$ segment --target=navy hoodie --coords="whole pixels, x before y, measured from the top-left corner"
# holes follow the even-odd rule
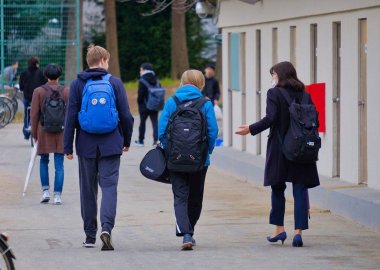
[[[107,74],[106,70],[101,68],[87,69],[79,74],[78,75],[77,79],[72,82],[70,88],[70,93],[67,111],[64,133],[64,154],[73,154],[73,147],[74,135],[76,132],[76,151],[78,156],[88,158],[94,158],[98,156],[104,157],[122,154],[122,148],[130,146],[134,120],[130,112],[129,106],[125,89],[120,79],[112,76],[110,78],[110,82],[114,89],[116,100],[116,105],[119,115],[119,127],[110,133],[104,134],[91,134],[81,130],[78,120],[78,114],[81,108],[82,98],[82,92],[87,80],[91,78],[95,79]]]

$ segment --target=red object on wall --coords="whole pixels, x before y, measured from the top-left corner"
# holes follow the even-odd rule
[[[326,132],[325,107],[325,83],[317,83],[315,84],[307,85],[305,86],[306,90],[311,96],[313,102],[319,114],[319,126],[318,131],[322,133]]]

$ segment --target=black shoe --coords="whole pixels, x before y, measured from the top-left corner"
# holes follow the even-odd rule
[[[189,234],[185,234],[183,238],[183,243],[181,247],[181,250],[192,250],[193,244],[193,239],[191,235]]]
[[[100,236],[101,241],[102,239],[103,245],[101,249],[102,251],[113,250],[114,250],[114,248],[111,241],[111,236],[109,232],[105,231],[103,231]]]
[[[91,237],[87,236],[85,241],[83,243],[83,247],[90,248],[94,248],[95,246],[96,239]]]

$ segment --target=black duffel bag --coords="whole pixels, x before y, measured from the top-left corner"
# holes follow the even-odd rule
[[[157,146],[157,147],[151,150],[145,155],[140,164],[140,171],[142,175],[149,179],[159,182],[163,183],[170,184],[169,175],[166,164],[166,160],[164,150],[159,146]]]

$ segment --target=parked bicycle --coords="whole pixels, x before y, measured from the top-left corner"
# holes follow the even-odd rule
[[[13,252],[8,243],[8,237],[6,234],[2,233],[0,235],[0,255],[1,253],[0,260],[0,270],[14,270],[15,268],[13,260],[17,259],[16,258]]]
[[[21,98],[22,93],[19,93],[18,88],[16,87],[6,87],[5,90],[5,94],[0,95],[0,128],[4,127],[11,122],[12,122],[17,112],[18,108],[18,99],[22,100],[22,96]]]

